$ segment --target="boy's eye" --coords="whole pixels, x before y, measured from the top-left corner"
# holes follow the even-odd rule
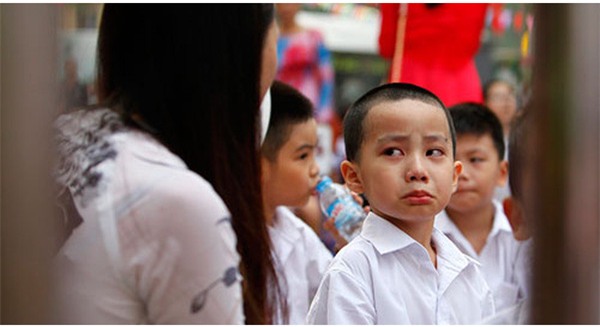
[[[443,156],[444,152],[442,150],[438,149],[431,149],[426,151],[426,156],[430,156],[437,157]]]
[[[484,161],[484,159],[479,157],[473,157],[468,160],[472,163],[479,163]]]
[[[310,159],[310,158],[315,156],[316,154],[317,148],[315,148],[313,149],[304,151],[299,155],[298,159],[303,160]]]
[[[397,148],[389,148],[385,150],[384,150],[383,154],[387,156],[398,156],[403,155],[403,151]]]

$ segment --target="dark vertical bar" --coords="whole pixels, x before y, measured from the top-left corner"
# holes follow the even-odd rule
[[[536,6],[536,17],[533,119],[535,123],[535,144],[533,150],[536,184],[534,188],[535,232],[536,241],[532,322],[542,324],[597,324],[599,320],[599,262],[600,258],[599,223],[600,212],[598,203],[600,198],[599,186],[600,138],[598,132],[599,123],[600,93],[599,81],[600,71],[600,45],[599,6],[595,4],[544,4]]]
[[[54,212],[51,202],[50,164],[51,160],[50,128],[51,116],[56,112],[57,96],[56,56],[57,42],[56,32],[57,6],[49,4],[37,5],[14,4],[0,6],[1,28],[1,83],[0,87],[1,115],[1,261],[1,319],[3,324],[35,324],[48,323],[48,313],[50,288],[49,273]]]
[[[569,83],[570,103],[569,110],[571,117],[569,153],[570,168],[568,176],[567,221],[566,237],[567,296],[568,301],[567,314],[568,322],[572,324],[599,324],[599,302],[600,280],[599,261],[600,255],[599,224],[600,180],[599,176],[600,142],[599,126],[600,116],[600,4],[579,4],[570,6],[569,17],[571,30],[568,47],[571,55]]]
[[[566,177],[568,170],[565,152],[568,152],[566,127],[568,122],[567,110],[568,102],[566,88],[569,84],[567,71],[569,59],[567,47],[568,41],[568,5],[541,4],[536,6],[535,37],[533,84],[533,101],[532,119],[535,123],[534,152],[534,174],[536,182],[534,188],[533,205],[536,221],[534,235],[536,244],[534,269],[532,322],[538,324],[563,324],[567,322],[565,309],[567,305],[566,281],[565,220]]]

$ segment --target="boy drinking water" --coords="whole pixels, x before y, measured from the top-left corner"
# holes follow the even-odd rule
[[[286,303],[288,312],[290,324],[304,324],[310,302],[315,294],[323,273],[332,258],[331,254],[311,228],[296,216],[285,206],[298,207],[305,205],[314,191],[320,174],[315,159],[315,149],[317,145],[317,125],[313,115],[312,103],[292,87],[277,81],[271,87],[272,110],[267,134],[262,147],[262,184],[265,218],[269,225],[269,232],[274,248],[280,285],[287,293]],[[274,317],[274,323],[286,323],[282,317]]]
[[[509,222],[503,211],[502,204],[493,198],[496,187],[505,185],[507,178],[507,163],[504,159],[505,149],[502,126],[495,114],[485,106],[473,103],[455,105],[449,109],[457,133],[456,159],[462,162],[463,169],[458,181],[458,189],[452,196],[446,210],[437,216],[435,226],[453,241],[462,252],[477,260],[480,264],[483,275],[492,291],[496,310],[500,310],[513,305],[525,296],[515,280],[518,268],[515,264],[515,259],[520,250],[521,244],[514,239]]]
[[[340,167],[347,186],[356,193],[364,193],[371,206],[371,212],[364,221],[361,233],[336,255],[324,276],[308,314],[308,323],[315,324],[464,324],[477,323],[494,312],[492,295],[474,260],[465,255],[445,236],[434,228],[434,218],[447,204],[456,186],[462,164],[454,159],[455,134],[451,119],[443,103],[431,92],[411,84],[395,83],[377,87],[364,95],[351,106],[344,120],[344,130],[347,158]]]

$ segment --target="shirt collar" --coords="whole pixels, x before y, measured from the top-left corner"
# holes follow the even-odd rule
[[[464,254],[443,232],[434,227],[432,234],[432,240],[436,247],[436,251],[438,259],[443,259],[446,263],[444,266],[451,268],[458,273],[471,263],[478,265],[480,264],[477,261]]]
[[[439,276],[439,280],[438,285],[440,293],[444,293],[452,283],[461,273],[466,268],[473,265],[480,266],[480,264],[475,260],[467,255],[463,254],[457,246],[446,236],[442,232],[435,228],[434,229],[432,235],[433,242],[436,247],[437,259],[437,269]]]
[[[383,255],[391,252],[400,250],[414,244],[420,244],[403,231],[388,221],[374,213],[370,212],[364,221],[361,233],[361,236],[372,243],[376,250]],[[477,261],[463,254],[454,243],[439,230],[433,227],[432,236],[433,243],[436,247],[437,256],[445,261],[447,267],[456,272],[459,272],[472,263],[479,265]]]
[[[363,224],[361,232],[361,236],[371,242],[378,252],[383,255],[394,251],[402,249],[416,242],[416,241],[403,231],[385,219],[379,216],[371,211],[367,216]]]
[[[488,237],[492,237],[501,232],[507,232],[512,233],[512,229],[504,212],[501,204],[497,201],[493,199],[494,211],[495,209],[494,216],[493,225]],[[446,211],[444,210],[436,216],[435,221],[435,227],[445,234],[450,235],[462,235],[459,229],[449,217]]]
[[[495,208],[495,212],[493,225],[490,233],[490,237],[495,235],[501,232],[507,232],[512,233],[512,229],[508,220],[504,212],[504,210],[500,202],[496,200],[492,200]]]

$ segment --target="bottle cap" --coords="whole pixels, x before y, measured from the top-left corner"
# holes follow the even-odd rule
[[[332,182],[331,178],[327,176],[323,176],[319,182],[316,187],[316,189],[318,193],[322,193],[326,187],[332,183]]]

